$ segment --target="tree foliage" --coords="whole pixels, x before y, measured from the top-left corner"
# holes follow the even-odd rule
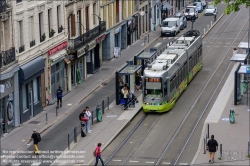
[[[224,11],[225,14],[229,14],[233,12],[236,12],[240,10],[240,5],[244,5],[246,8],[250,7],[250,0],[225,0],[226,5],[227,5],[225,10]],[[214,3],[216,5],[222,2],[220,1],[222,0],[215,0]]]

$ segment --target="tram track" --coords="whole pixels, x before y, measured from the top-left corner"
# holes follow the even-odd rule
[[[173,146],[173,141],[176,140],[177,135],[181,135],[180,132],[186,121],[189,115],[197,103],[201,96],[204,92],[207,87],[218,70],[220,66],[223,62],[229,50],[227,50],[225,54],[224,54],[216,68],[212,74],[204,87],[193,104],[192,105],[182,122],[178,127],[170,141],[166,147],[165,147],[163,152],[159,159],[157,160],[156,165],[160,165],[161,162],[163,157],[166,156],[169,149],[172,144]],[[193,125],[191,133],[186,137],[184,135],[184,138],[187,138],[183,146],[179,152],[176,156],[176,158],[172,160],[171,165],[177,165],[178,162],[185,149],[186,146],[193,134],[199,123],[208,107],[215,95],[215,94],[229,70],[231,68],[232,62],[230,62],[227,68],[217,86],[213,92],[211,97],[210,97],[208,102],[207,102],[205,107],[202,111],[200,115],[195,122],[195,124]],[[249,18],[248,18],[244,24],[234,40],[233,41],[230,46],[231,47],[246,24],[248,22]],[[247,35],[243,38],[245,39],[247,36]],[[226,28],[224,32],[223,33],[228,29]],[[216,42],[219,40],[218,38]],[[219,35],[222,36],[222,35],[223,34]],[[211,47],[210,51],[212,49]],[[205,54],[208,55],[208,54],[209,53]],[[172,153],[172,152],[173,151],[169,152]]]
[[[190,114],[208,86],[212,80],[221,65],[225,59],[227,54],[229,50],[228,49],[221,58],[215,69],[208,79],[207,83],[203,86],[198,95],[183,119],[175,131],[172,135],[171,139],[168,141],[166,141],[166,145],[161,147],[164,147],[163,151],[161,153],[159,158],[154,157],[150,158],[148,157],[144,157],[148,159],[153,159],[157,162],[148,162],[147,165],[161,165],[164,157],[166,158],[167,155],[173,151],[169,151],[170,147],[175,143],[176,145],[178,139],[176,139],[178,135],[179,135],[183,134],[181,132],[183,128],[183,126],[190,126],[188,119]],[[230,63],[227,68],[215,89],[209,99],[207,103],[204,103],[205,107],[200,114],[197,115],[197,117],[193,118],[195,123],[190,125],[193,127],[190,127],[191,132],[189,132],[186,140],[182,141],[184,143],[181,149],[179,149],[177,153],[173,154],[170,155],[172,156],[176,156],[169,159],[167,160],[171,162],[166,162],[164,163],[169,163],[175,165],[176,165],[183,153],[185,149],[197,126],[204,115],[209,105],[214,97],[226,74],[230,68],[232,63]],[[151,125],[145,133],[144,131],[144,133],[136,144],[130,151],[127,155],[123,156],[123,158],[120,162],[120,166],[121,165],[129,164],[128,161],[138,148],[149,135],[152,130],[157,124],[160,120],[164,121],[160,115]],[[130,134],[129,138],[125,137],[126,141],[122,143],[122,145],[117,148],[111,156],[107,159],[105,164],[108,164],[111,160],[113,158],[116,156],[118,151],[122,149],[122,148],[125,144],[138,129],[140,125],[138,125],[134,131]],[[220,35],[213,45],[207,52],[203,57],[203,60],[207,57],[215,45],[215,44],[227,30],[230,25],[243,10],[241,9],[235,16]],[[223,23],[217,28],[216,32],[212,34],[203,46],[204,49],[206,46],[211,40],[217,32],[221,29],[225,22],[229,20],[230,19],[232,15],[229,15],[227,19],[223,21]],[[249,18],[248,18],[244,24],[234,40],[233,41],[230,46],[231,48],[237,37],[241,32],[247,22]],[[154,150],[152,150],[152,154],[147,156],[154,156]],[[160,131],[164,131],[164,127],[163,126],[160,130]],[[152,134],[151,133],[151,137],[154,141],[156,139],[152,138]],[[137,158],[141,158],[139,157],[134,157]],[[146,115],[149,117],[151,116]],[[141,121],[140,126],[142,123]]]

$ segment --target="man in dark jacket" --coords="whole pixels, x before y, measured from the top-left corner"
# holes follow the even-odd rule
[[[34,153],[37,155],[39,155],[38,144],[39,140],[38,137],[38,133],[36,132],[36,128],[35,130],[34,128],[33,133],[28,143],[26,144],[29,144],[33,139],[34,149]]]
[[[214,159],[215,153],[218,149],[218,144],[216,140],[214,139],[214,135],[211,135],[211,139],[208,141],[207,145],[207,149],[209,152],[209,159],[210,157],[209,163],[214,162]]]
[[[60,107],[62,107],[62,100],[63,92],[61,88],[61,87],[60,85],[56,92],[57,98],[57,107],[59,107],[59,101],[60,103]]]

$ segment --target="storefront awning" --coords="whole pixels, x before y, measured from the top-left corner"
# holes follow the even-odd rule
[[[169,10],[170,10],[174,7],[172,5],[167,2],[163,2],[165,3],[161,4]]]
[[[232,54],[234,55],[230,58],[230,62],[231,61],[243,63],[246,61],[247,55],[248,54],[241,54],[235,53],[237,54]]]
[[[37,58],[20,67],[20,69],[18,73],[19,73],[19,82],[20,84],[24,84],[31,81],[32,79],[37,77],[41,75],[44,71],[45,63],[44,59],[41,56]]]
[[[55,63],[61,60],[61,59],[65,59],[64,58],[67,53],[65,49],[62,50],[55,54],[50,57],[49,59],[52,60],[53,63]]]

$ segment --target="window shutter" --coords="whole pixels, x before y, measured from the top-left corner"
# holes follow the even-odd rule
[[[75,36],[76,35],[76,31],[75,20],[75,14],[72,14],[72,18],[71,22],[72,28],[72,36]]]

